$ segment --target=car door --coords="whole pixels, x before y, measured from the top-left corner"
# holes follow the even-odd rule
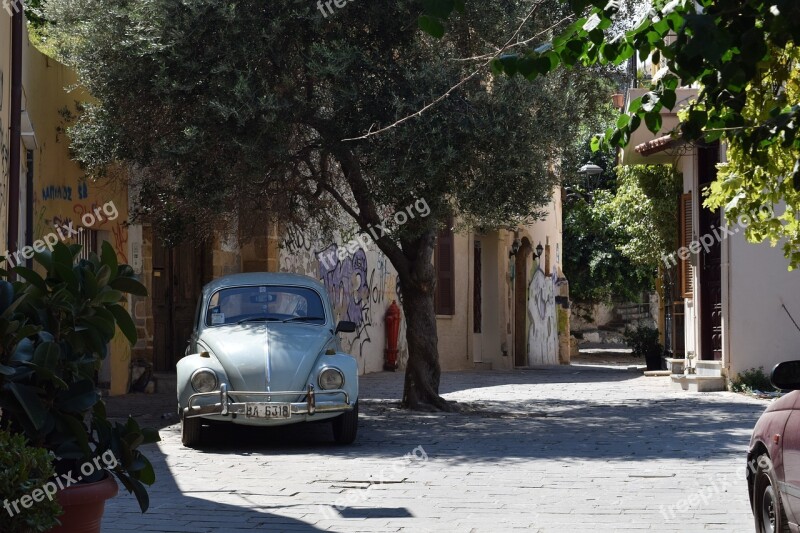
[[[791,522],[797,524],[800,520],[800,394],[798,394],[791,413],[784,428],[783,433],[780,438],[782,445],[782,469],[776,465],[779,487],[787,516]],[[783,469],[783,476],[780,475]]]

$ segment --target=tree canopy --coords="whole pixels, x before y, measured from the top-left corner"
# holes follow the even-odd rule
[[[344,140],[411,113],[466,76],[462,53],[480,54],[523,14],[523,2],[505,1],[474,6],[440,43],[419,31],[415,20],[423,8],[423,1],[367,2],[323,15],[315,2],[244,0],[129,0],[48,0],[46,14],[64,60],[78,70],[80,80],[94,97],[69,131],[75,155],[93,176],[101,176],[117,161],[134,169],[139,214],[173,242],[189,236],[206,236],[238,220],[245,229],[264,220],[264,213],[283,223],[303,224],[310,219],[329,219],[337,205],[362,229],[377,225],[419,199],[426,199],[432,213],[385,233],[376,243],[398,271],[408,327],[409,362],[406,377],[406,405],[425,403],[444,406],[437,393],[439,376],[433,296],[435,284],[432,257],[436,232],[452,213],[486,229],[512,226],[539,218],[557,183],[563,147],[568,146],[583,118],[592,116],[608,97],[599,75],[569,70],[532,82],[504,78],[466,78],[461,90],[418,118],[384,135],[353,141]],[[565,14],[560,1],[548,0],[549,9],[527,20],[524,31],[533,35]]]
[[[620,5],[618,0],[569,0],[571,24],[564,29],[556,27],[538,40],[513,43],[498,51],[493,63],[495,71],[532,80],[569,66],[603,64],[619,65],[636,54],[641,61],[649,60],[662,67],[653,80],[651,90],[631,103],[616,125],[597,138],[595,145],[625,146],[633,132],[643,124],[654,133],[662,128],[661,109],[674,109],[678,85],[700,84],[699,98],[688,107],[676,135],[690,142],[709,142],[722,139],[729,144],[732,163],[711,192],[708,206],[728,206],[730,217],[746,214],[754,221],[746,234],[752,240],[771,239],[774,244],[782,239],[791,268],[800,265],[800,233],[797,226],[800,215],[800,138],[797,134],[800,112],[797,92],[790,89],[798,70],[794,48],[800,35],[800,3],[794,0],[657,0],[633,29],[619,32],[617,22]],[[439,36],[454,9],[468,13],[473,6],[452,0],[429,0],[421,27]],[[780,166],[770,163],[777,153],[782,153]]]

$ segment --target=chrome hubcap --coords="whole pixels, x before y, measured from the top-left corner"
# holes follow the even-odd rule
[[[761,522],[764,531],[768,533],[774,533],[776,524],[775,507],[775,497],[772,485],[770,485],[765,488],[762,500],[761,513]]]

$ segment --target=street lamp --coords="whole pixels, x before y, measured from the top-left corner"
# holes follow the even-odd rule
[[[536,250],[535,253],[537,259],[539,259],[543,253],[544,249],[540,241],[535,250]]]
[[[579,169],[579,173],[583,175],[593,176],[601,174],[603,172],[603,168],[590,162],[588,162]]]

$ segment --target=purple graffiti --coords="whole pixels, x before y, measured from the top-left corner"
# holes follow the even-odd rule
[[[343,260],[331,261],[319,261],[320,277],[331,299],[332,304],[340,320],[349,320],[360,326],[365,322],[365,313],[369,308],[369,301],[370,291],[367,276],[368,267],[366,254],[363,249],[359,249],[352,255],[348,254]],[[338,257],[338,246],[334,244],[319,253],[319,257]]]

